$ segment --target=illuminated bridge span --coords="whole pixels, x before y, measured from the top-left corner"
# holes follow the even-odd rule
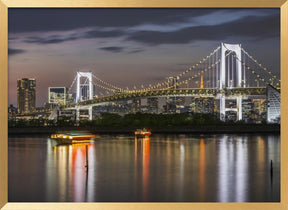
[[[102,97],[100,98],[96,98],[92,100],[83,101],[76,104],[69,104],[65,106],[66,109],[73,108],[76,106],[85,107],[83,106],[88,106],[105,102],[118,101],[123,100],[127,100],[135,98],[160,97],[166,97],[197,96],[212,96],[216,97],[218,93],[224,94],[229,97],[230,96],[235,96],[235,97],[243,95],[266,95],[266,88],[264,87],[254,87],[250,88],[240,88],[226,89],[221,91],[214,89],[185,89],[163,90],[153,90],[144,92],[140,92],[122,93],[109,96]]]
[[[82,109],[89,109],[89,118],[92,119],[92,107],[107,102],[137,98],[158,97],[181,96],[211,96],[220,100],[220,119],[225,120],[226,111],[232,111],[225,107],[226,99],[236,99],[238,108],[231,110],[237,112],[237,120],[242,120],[242,99],[250,95],[267,95],[266,87],[270,86],[274,90],[269,92],[269,96],[273,97],[273,103],[269,103],[269,97],[268,100],[269,108],[271,109],[270,120],[276,118],[280,117],[280,93],[272,92],[277,89],[272,87],[280,86],[280,79],[254,58],[238,44],[228,44],[223,43],[205,57],[195,64],[186,69],[180,74],[165,78],[164,82],[159,82],[155,84],[143,84],[129,88],[124,88],[103,80],[89,72],[78,72],[68,91],[71,93],[73,85],[76,84],[76,99],[75,103],[60,107],[65,110],[75,109],[77,113]],[[270,106],[278,106],[273,110]],[[278,94],[279,98],[274,96]]]

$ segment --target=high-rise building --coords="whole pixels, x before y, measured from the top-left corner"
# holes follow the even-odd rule
[[[69,90],[65,87],[49,87],[48,90],[48,102],[51,104],[66,105],[68,98],[67,90]]]
[[[36,105],[36,80],[32,78],[25,78],[21,79],[18,79],[17,82],[17,107],[19,111],[19,113],[27,113],[33,111],[35,111]]]

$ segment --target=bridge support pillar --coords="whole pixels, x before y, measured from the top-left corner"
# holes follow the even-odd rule
[[[237,120],[242,120],[243,116],[242,118],[242,96],[237,96],[236,100],[237,104],[237,107],[235,108],[226,108],[226,98],[224,94],[219,94],[220,106],[220,119],[221,121],[225,121],[226,113],[226,111],[233,111],[237,112]]]
[[[78,123],[80,120],[80,109],[78,108],[76,108],[76,122]]]
[[[93,117],[92,112],[92,106],[88,108],[89,115],[89,119],[91,122],[92,118],[92,115]]]
[[[238,111],[237,116],[237,120],[242,120],[242,96],[238,96],[237,99],[237,113]]]
[[[225,107],[225,95],[223,94],[219,94],[220,104],[220,119],[221,121],[225,121],[225,110],[226,112]]]

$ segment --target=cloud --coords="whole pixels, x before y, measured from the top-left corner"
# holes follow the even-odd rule
[[[115,30],[105,31],[99,30],[93,29],[95,30],[90,30],[83,32],[77,32],[77,31],[70,34],[63,34],[63,32],[58,32],[58,34],[46,36],[43,35],[39,36],[31,36],[25,39],[24,42],[28,43],[45,44],[56,44],[81,39],[104,38],[119,37],[124,36],[124,32],[120,30]]]
[[[280,33],[280,15],[274,15],[263,18],[255,16],[247,16],[241,19],[218,25],[189,27],[185,28],[175,31],[170,32],[148,31],[139,31],[132,34],[125,39],[129,41],[134,41],[149,45],[170,44],[182,44],[189,43],[195,41],[204,41],[225,40],[232,37],[260,40],[262,39],[274,37],[279,37]]]
[[[130,54],[139,53],[144,51],[144,49],[135,49],[128,52]]]
[[[27,43],[47,44],[53,44],[65,42],[75,40],[80,38],[74,35],[76,34],[74,34],[66,36],[54,35],[46,37],[41,36],[41,37],[36,36],[30,37],[29,37],[24,41]]]
[[[8,51],[8,55],[14,55],[24,53],[27,51],[20,49],[15,49],[9,48]]]
[[[124,49],[123,47],[101,47],[103,48],[99,48],[99,49],[111,52],[116,53],[122,52]]]
[[[28,43],[45,44],[57,44],[69,41],[74,41],[80,39],[109,38],[123,38],[123,41],[132,41],[151,46],[163,44],[182,44],[191,43],[197,41],[236,41],[253,40],[257,41],[269,38],[279,37],[280,33],[280,13],[274,11],[274,15],[254,16],[245,16],[239,19],[215,25],[202,25],[188,26],[174,30],[167,31],[149,30],[132,30],[114,27],[106,28],[114,24],[110,23],[103,28],[93,28],[79,29],[68,32],[55,32],[55,35],[51,35],[45,36],[45,32],[24,39],[24,42]],[[155,14],[156,11],[160,11],[160,17],[155,18],[154,23],[159,23],[161,22],[173,25],[173,21],[180,21],[192,16],[198,17],[202,15],[209,14],[215,11],[224,13],[228,11],[231,13],[232,10],[193,10],[190,16],[185,13],[188,10],[183,10],[184,14],[172,12],[174,10],[157,10],[150,9],[144,14]],[[118,19],[121,23],[127,21],[127,25],[135,23],[153,22],[149,16],[148,20],[142,17],[134,16],[138,20],[135,22],[128,20],[126,16],[122,14],[124,16]],[[123,48],[108,48],[107,49],[103,48],[102,50],[106,50],[112,52],[122,52]],[[128,53],[135,53],[142,52],[143,49],[130,50]],[[107,21],[104,14],[101,9],[103,22]],[[137,10],[128,10],[131,14],[136,12]],[[117,10],[115,16],[119,16],[121,12]],[[111,13],[111,8],[106,15]]]
[[[87,31],[82,37],[83,38],[105,38],[116,37],[120,37],[126,34],[123,31],[119,30],[102,31],[100,30],[89,30],[91,31]]]
[[[193,10],[184,8],[180,9],[147,9],[135,8],[131,9],[127,8],[122,8],[108,9],[104,8],[94,9],[96,8],[76,9],[52,9],[38,8],[36,9],[10,8],[8,15],[9,33],[33,32],[54,31],[64,31],[88,27],[131,27],[144,24],[158,24],[163,25],[189,21],[190,18],[197,17],[212,13],[216,11],[215,9],[195,9]]]

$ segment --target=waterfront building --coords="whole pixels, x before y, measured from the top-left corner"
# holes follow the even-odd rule
[[[11,104],[8,108],[8,116],[9,118],[15,116],[17,113],[18,115],[18,111],[17,108],[12,105],[14,104]]]
[[[251,122],[253,121],[253,117],[254,103],[253,103],[251,98],[247,98],[249,99],[243,99],[242,102],[242,118],[246,123]]]
[[[131,107],[131,111],[132,113],[141,112],[141,99],[139,98],[134,98],[136,99],[132,99]]]
[[[158,99],[157,97],[153,97],[151,98],[147,98],[147,106],[148,112],[153,113],[158,113]]]
[[[48,90],[48,100],[49,104],[55,104],[62,105],[66,105],[69,98],[67,93],[68,89],[65,87],[49,87]]]
[[[267,122],[270,123],[276,123],[280,124],[281,115],[280,108],[281,104],[280,103],[280,99],[281,95],[279,90],[269,85],[268,84],[266,93],[267,97]]]
[[[193,97],[191,100],[190,107],[190,111],[194,113],[212,114],[214,113],[214,105],[215,101],[214,97]]]
[[[166,105],[163,105],[163,107],[164,113],[171,114],[177,113],[176,112],[176,106],[172,98],[168,98],[170,99],[167,99]]]
[[[75,121],[76,119],[76,110],[61,110],[60,112],[59,110],[59,115],[58,119],[61,120],[66,120]]]
[[[46,110],[50,110],[50,111],[54,109],[55,105],[56,104],[52,104],[48,102],[47,103],[46,102],[44,106]]]
[[[253,98],[254,110],[254,119],[255,123],[260,123],[264,121],[266,121],[266,116],[267,112],[266,105],[266,99],[262,98],[255,98],[254,100]]]
[[[214,101],[214,115],[215,117],[219,117],[220,115],[220,100],[215,98]]]
[[[183,97],[176,96],[166,97],[166,105],[164,107],[164,111],[167,113],[171,114],[176,113],[176,107],[179,106],[184,106],[185,102],[185,98]],[[175,90],[179,88],[178,82],[179,78],[180,77],[168,77],[167,80],[167,88],[169,88],[171,90]]]
[[[184,106],[180,105],[182,106],[176,106],[176,113],[180,114],[183,113],[189,112],[189,106]]]
[[[30,112],[35,111],[36,105],[36,80],[33,78],[24,78],[22,79],[18,79],[17,82],[17,106],[19,113],[26,113]]]

